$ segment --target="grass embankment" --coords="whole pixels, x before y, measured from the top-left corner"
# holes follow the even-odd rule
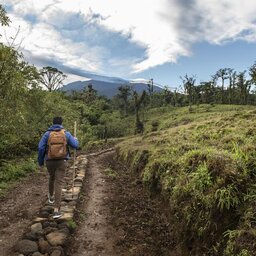
[[[160,193],[167,201],[171,229],[173,230],[177,245],[184,255],[221,255],[230,256],[236,255],[243,256],[256,255],[256,175],[256,107],[242,106],[205,106],[195,107],[191,113],[188,108],[168,109],[155,110],[149,113],[146,124],[146,133],[142,136],[135,137],[122,142],[118,146],[119,157],[128,163],[134,171],[141,172],[141,176],[145,184],[150,188],[153,193]]]
[[[36,156],[34,155],[35,156],[24,158],[18,158],[14,160],[4,161],[1,163],[0,170],[0,195],[6,192],[7,189],[11,188],[14,183],[22,178],[26,177],[28,173],[31,173],[35,171],[37,166],[36,161]]]

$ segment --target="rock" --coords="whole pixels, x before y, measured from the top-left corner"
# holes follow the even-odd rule
[[[67,228],[68,228],[68,223],[67,222],[63,222],[59,224],[58,225],[58,229]]]
[[[46,235],[46,237],[49,243],[53,246],[62,245],[64,244],[67,237],[67,235],[65,233],[57,231],[50,233]]]
[[[42,224],[39,222],[40,223],[36,223],[31,226],[31,232],[36,234],[42,232]]]
[[[72,201],[68,202],[68,205],[71,206],[76,206],[76,201]]]
[[[47,221],[47,218],[44,218],[38,217],[34,219],[33,222],[34,223],[38,223],[39,222],[44,223],[42,222]]]
[[[36,252],[31,255],[33,256],[45,256],[39,252]]]
[[[15,247],[16,251],[17,251],[25,255],[27,255],[35,252],[38,251],[38,247],[36,242],[28,240],[24,240],[26,239],[19,241],[16,245]]]
[[[85,173],[81,172],[80,171],[77,175],[77,177],[84,178],[85,177]]]
[[[76,207],[67,205],[66,206],[62,206],[61,208],[61,212],[72,212],[70,213],[74,212],[74,208]]]
[[[70,233],[70,232],[69,228],[66,227],[64,228],[59,229],[59,232],[61,232],[67,235],[67,237]]]
[[[72,193],[66,193],[65,196],[64,200],[67,201],[73,201],[78,199],[78,194],[75,194],[75,192],[72,196]]]
[[[23,236],[24,239],[33,241],[37,241],[39,237],[38,234],[37,234],[33,232],[27,232],[29,233],[25,233]]]
[[[61,256],[62,254],[63,253],[59,250],[55,250],[49,255],[52,256]]]
[[[53,232],[59,230],[57,228],[51,227],[46,227],[44,230],[44,234],[46,235]]]
[[[48,218],[50,214],[48,211],[40,211],[39,216],[39,217],[44,218]]]
[[[45,240],[42,238],[40,238],[38,243],[39,251],[44,254],[48,252],[49,252],[50,248],[50,244]]]
[[[81,193],[80,192],[81,188],[79,187],[74,187],[73,191],[72,190],[72,188],[68,191],[72,196],[72,192],[74,193],[73,194],[73,195]]]
[[[75,178],[74,182],[78,182],[82,183],[83,181],[83,177],[79,176]]]
[[[50,214],[52,214],[54,210],[54,207],[52,206],[46,206],[42,208],[41,207],[41,211],[45,211],[49,213]]]
[[[68,221],[73,219],[74,213],[65,213],[58,219],[57,220],[58,223],[62,223],[64,221]]]
[[[64,256],[65,255],[64,252],[63,248],[59,246],[55,247],[52,247],[51,251],[49,255],[52,256]]]
[[[80,188],[84,185],[80,182],[74,182],[74,187],[80,187]]]
[[[58,225],[56,222],[52,221],[47,221],[43,223],[43,228],[50,227],[56,228]]]

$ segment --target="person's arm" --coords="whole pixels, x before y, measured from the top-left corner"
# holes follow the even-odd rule
[[[66,131],[67,143],[68,145],[75,149],[78,149],[79,147],[79,143],[77,139],[78,138],[73,137],[70,132]]]
[[[44,164],[44,159],[46,151],[47,144],[49,136],[49,132],[46,132],[42,137],[38,145],[38,162],[39,166],[43,166]]]

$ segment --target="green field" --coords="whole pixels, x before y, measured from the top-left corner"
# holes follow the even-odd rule
[[[143,136],[131,137],[117,145],[120,159],[125,160],[134,172],[138,172],[144,183],[153,194],[161,194],[167,205],[170,225],[176,237],[178,246],[186,253],[190,252],[193,255],[255,255],[256,250],[255,243],[256,233],[255,229],[256,219],[255,203],[256,193],[256,129],[255,125],[256,111],[254,106],[210,105],[194,106],[191,112],[187,107],[181,108],[166,108],[151,110],[145,117],[146,128]]]

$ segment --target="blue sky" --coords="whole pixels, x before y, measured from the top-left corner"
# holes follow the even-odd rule
[[[42,1],[30,0],[23,1],[17,0],[3,0],[2,2],[12,22],[9,27],[0,28],[0,41],[11,43],[11,39],[19,28],[18,35],[14,43],[23,53],[27,60],[39,68],[48,65],[57,67],[69,76],[66,82],[87,79],[90,73],[131,79],[140,78],[148,79],[153,78],[155,82],[172,87],[178,87],[181,83],[180,76],[189,75],[196,75],[198,82],[208,80],[220,68],[228,67],[240,71],[247,70],[256,60],[256,2],[249,0],[144,0],[111,0],[107,1],[101,0],[46,0]]]

